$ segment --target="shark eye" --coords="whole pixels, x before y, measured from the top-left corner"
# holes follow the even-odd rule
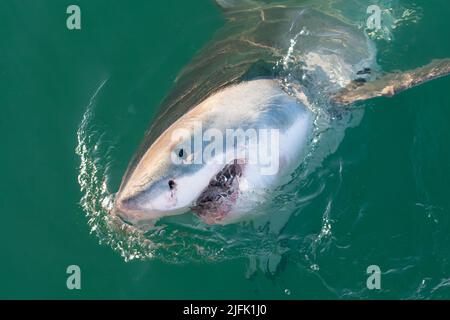
[[[178,157],[182,159],[185,159],[187,155],[187,152],[182,148],[179,149],[175,151],[175,152]]]

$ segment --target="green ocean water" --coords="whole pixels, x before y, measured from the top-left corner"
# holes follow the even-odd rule
[[[146,259],[124,259],[119,249],[97,232],[82,206],[86,192],[80,185],[82,159],[75,151],[78,146],[83,118],[89,108],[97,108],[87,133],[89,148],[95,148],[95,138],[102,142],[94,160],[102,174],[86,171],[94,177],[105,178],[108,190],[115,192],[130,159],[180,71],[226,21],[220,11],[210,0],[181,1],[171,0],[158,2],[112,0],[76,1],[82,11],[82,30],[66,29],[66,9],[73,1],[29,0],[2,0],[0,4],[0,91],[2,152],[0,159],[2,176],[0,197],[1,231],[0,298],[127,299],[211,298],[226,299],[316,299],[403,298],[450,299],[450,129],[449,77],[433,81],[389,99],[378,99],[365,105],[365,113],[359,126],[348,129],[338,149],[324,160],[322,167],[308,178],[303,189],[314,194],[314,199],[298,206],[278,234],[273,234],[276,254],[264,256],[245,254],[215,259],[203,258],[172,260],[179,253],[168,250]],[[378,39],[378,62],[385,70],[408,69],[423,65],[435,58],[450,57],[450,4],[445,0],[404,1],[413,7],[418,19],[392,29],[392,39]],[[66,269],[70,264],[81,267],[81,290],[68,290]],[[382,271],[381,290],[367,290],[368,265],[378,265]],[[183,246],[199,246],[198,240],[185,231]],[[217,233],[231,239],[241,226],[233,226]],[[285,199],[275,207],[288,206],[290,199]],[[390,5],[391,1],[373,1],[382,6]],[[133,245],[136,254],[143,253],[141,247]],[[396,6],[403,1],[392,1]]]

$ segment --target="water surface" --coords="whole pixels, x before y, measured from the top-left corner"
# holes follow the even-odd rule
[[[299,180],[265,209],[273,218],[224,228],[204,226],[187,214],[182,220],[163,222],[160,231],[144,236],[106,229],[103,210],[119,185],[122,174],[178,73],[225,22],[219,10],[209,1],[186,2],[173,0],[155,3],[144,1],[78,1],[82,11],[82,31],[68,31],[65,25],[67,1],[23,1],[1,2],[0,44],[1,118],[3,179],[0,206],[3,217],[1,237],[0,298],[411,298],[449,298],[450,165],[448,119],[450,115],[448,92],[449,79],[441,79],[403,93],[391,99],[379,99],[364,105],[364,115],[357,126],[348,129],[337,150],[325,158],[321,166],[306,176],[298,171]],[[450,7],[445,0],[417,1],[375,1],[381,6],[396,8],[384,15],[388,28],[373,36],[379,51],[378,62],[384,70],[412,68],[427,63],[433,58],[450,57],[448,38]],[[343,7],[342,0],[332,5],[355,23],[364,22],[365,12],[361,0]],[[382,290],[373,292],[366,289],[366,267],[374,263],[382,269]],[[66,290],[66,266],[78,264],[82,271],[82,291]]]

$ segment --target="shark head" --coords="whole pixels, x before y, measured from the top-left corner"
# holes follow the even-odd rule
[[[191,211],[208,224],[225,224],[250,207],[240,199],[255,199],[248,195],[254,190],[263,190],[271,186],[287,168],[289,164],[299,158],[297,153],[306,139],[309,126],[310,117],[295,99],[283,92],[275,81],[268,79],[260,79],[228,87],[214,94],[182,116],[164,131],[151,145],[123,181],[115,200],[114,213],[127,222],[135,225],[168,216],[178,215]],[[285,142],[280,147],[280,138]]]

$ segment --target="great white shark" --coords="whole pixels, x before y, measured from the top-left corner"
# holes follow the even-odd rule
[[[223,10],[228,22],[179,75],[172,91],[163,103],[160,114],[145,135],[145,139],[133,158],[123,178],[111,212],[126,222],[139,227],[153,222],[162,217],[192,212],[208,224],[224,224],[232,222],[252,211],[257,203],[266,199],[272,190],[283,183],[302,162],[312,138],[315,124],[313,105],[321,104],[322,109],[339,115],[339,111],[356,102],[382,96],[392,96],[399,92],[450,73],[450,59],[434,60],[427,65],[413,70],[385,74],[377,66],[376,46],[362,30],[315,6],[316,1],[282,1],[278,2],[221,0],[216,2]],[[286,65],[302,66],[287,71]]]

